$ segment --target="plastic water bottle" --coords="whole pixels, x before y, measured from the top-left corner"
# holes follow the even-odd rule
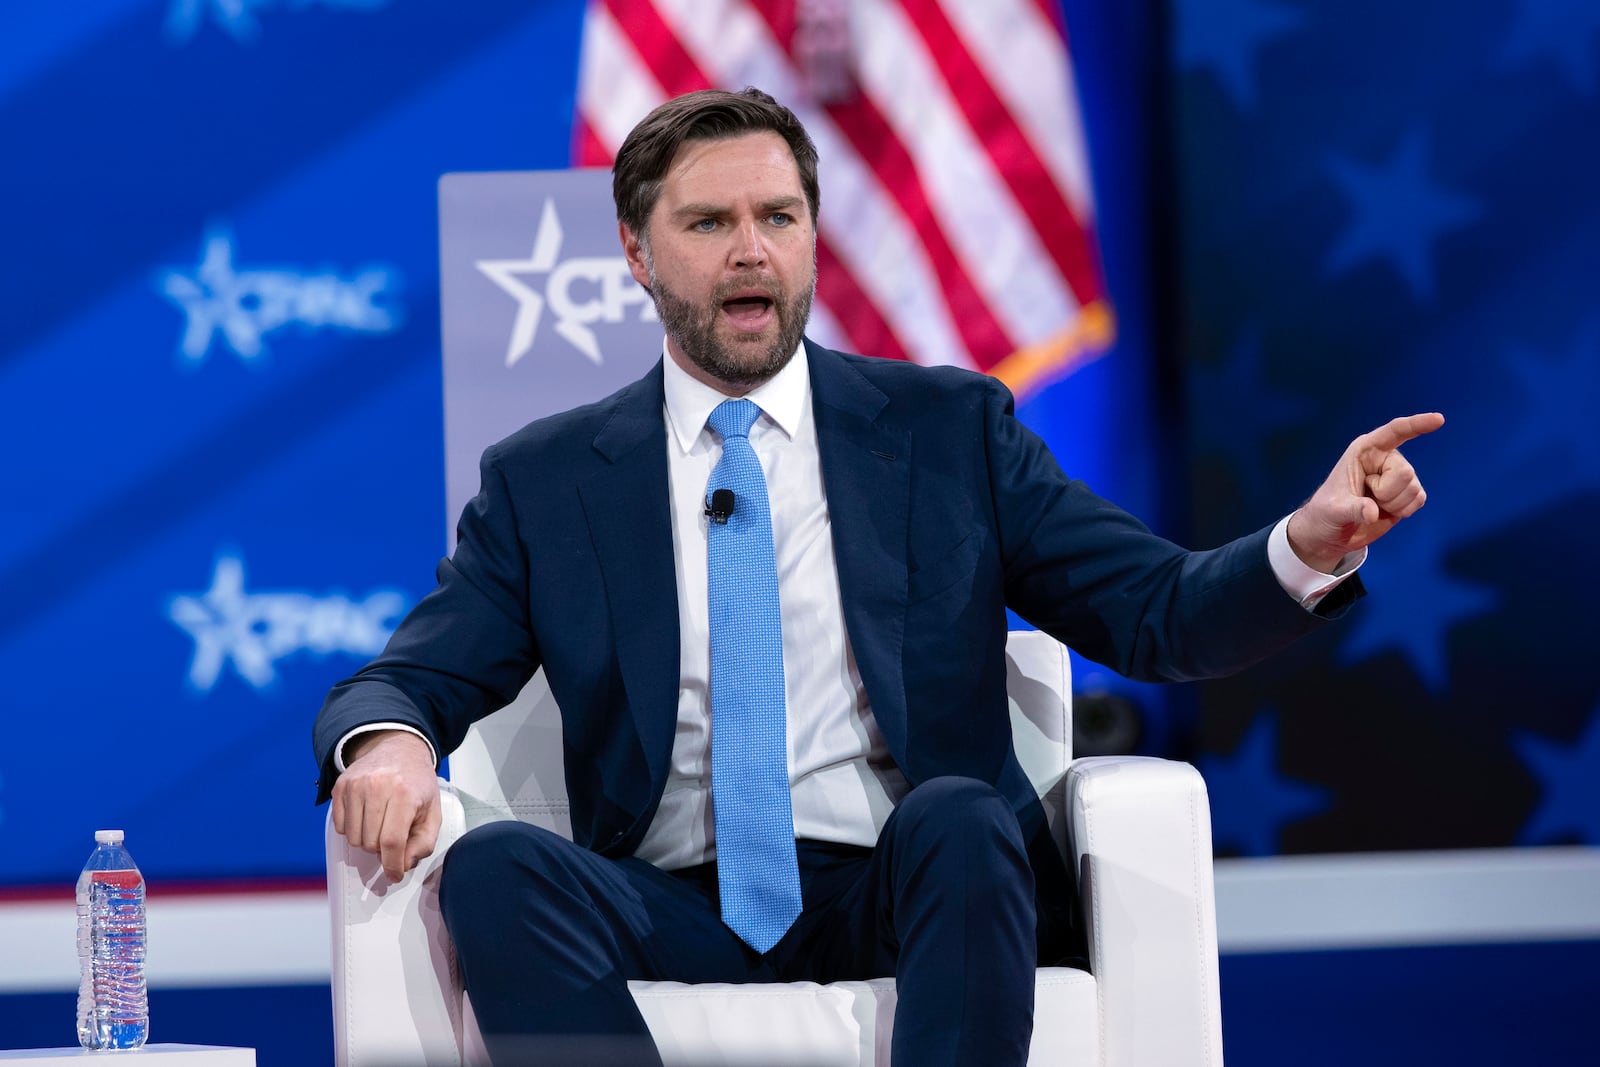
[[[144,1045],[148,1032],[148,1003],[144,968],[146,943],[145,882],[123,844],[123,830],[98,830],[95,835],[97,845],[77,882],[78,944],[81,971],[77,1023],[80,1044],[87,1049],[131,1049]]]

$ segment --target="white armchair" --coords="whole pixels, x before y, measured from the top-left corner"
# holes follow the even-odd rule
[[[1066,968],[1039,969],[1030,1064],[1065,1067],[1220,1067],[1222,1055],[1209,810],[1203,781],[1189,765],[1150,758],[1104,757],[1071,761],[1069,662],[1063,647],[1043,633],[1013,632],[1007,644],[1009,690],[1017,755],[1042,797],[1054,833],[1079,874],[1092,973]],[[492,820],[517,818],[569,834],[558,718],[541,674],[512,705],[479,723],[450,761],[452,781],[441,781],[443,824],[436,852],[397,884],[390,886],[373,854],[351,847],[328,826],[326,839],[332,925],[334,1026],[338,1067],[474,1067],[487,1061],[439,911],[437,885],[443,854],[467,829]],[[633,993],[667,1064],[888,1065],[895,999],[893,979],[831,984],[709,985],[634,982]]]

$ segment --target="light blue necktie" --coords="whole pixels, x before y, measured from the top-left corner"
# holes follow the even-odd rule
[[[747,434],[761,411],[752,401],[725,400],[712,412],[707,424],[723,438],[723,452],[709,479],[707,499],[719,488],[734,492],[733,513],[713,516],[709,523],[708,568],[713,799],[722,920],[753,948],[764,954],[784,935],[801,912],[801,902],[787,766],[782,628],[771,518],[764,474]]]

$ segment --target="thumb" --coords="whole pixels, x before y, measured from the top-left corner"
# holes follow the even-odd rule
[[[1358,525],[1364,525],[1376,522],[1380,516],[1380,510],[1376,502],[1368,496],[1351,497],[1349,509],[1349,522]]]

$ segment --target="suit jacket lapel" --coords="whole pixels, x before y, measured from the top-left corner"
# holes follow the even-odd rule
[[[909,513],[910,434],[883,413],[890,399],[837,354],[806,340],[820,460],[829,509],[847,632],[876,719],[895,760],[904,761],[906,702],[901,668],[908,569],[906,555]],[[679,645],[676,574],[672,546],[661,367],[659,363],[649,374],[619,394],[611,415],[593,442],[604,465],[579,485],[585,515],[604,578],[621,671],[657,796],[667,776],[677,712]],[[621,501],[642,502],[642,507],[620,507]]]
[[[806,341],[819,451],[848,636],[875,717],[895,760],[904,761],[906,705],[901,665],[908,577],[907,546],[909,511],[910,434],[883,411],[890,399],[839,355]]]
[[[676,716],[679,681],[679,639],[676,576],[670,520],[661,364],[620,394],[611,415],[592,443],[605,464],[578,487],[603,576],[620,668],[657,798],[667,775]]]

